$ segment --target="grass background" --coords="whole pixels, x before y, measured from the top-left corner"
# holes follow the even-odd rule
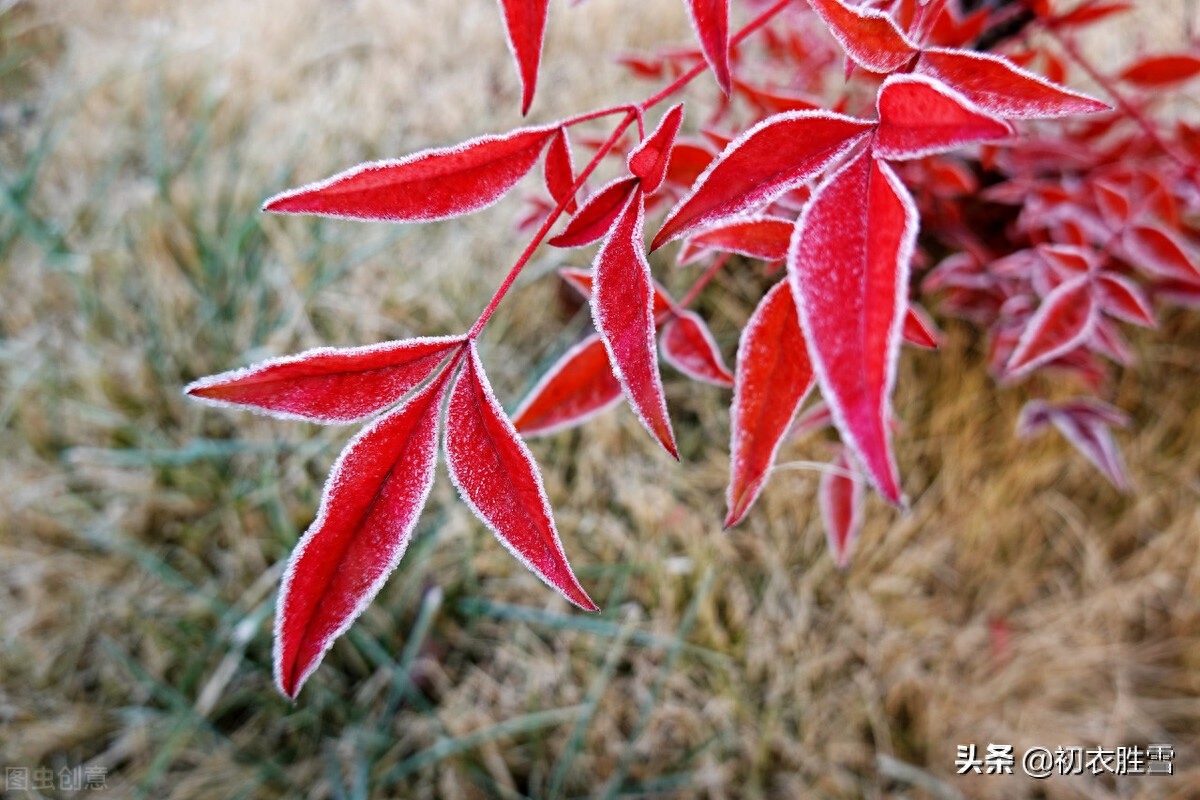
[[[570,796],[1195,798],[1200,772],[1200,320],[1172,311],[1158,332],[1131,331],[1141,365],[1116,377],[1113,399],[1137,421],[1120,439],[1138,492],[1123,498],[1056,436],[1018,443],[1011,434],[1025,391],[997,389],[985,374],[983,341],[954,324],[941,354],[905,353],[896,405],[905,425],[896,443],[913,511],[901,517],[872,497],[854,565],[842,574],[829,562],[814,501],[817,475],[798,464],[829,455],[820,437],[790,446],[758,507],[738,529],[722,534],[728,392],[667,379],[684,462],[677,466],[651,444],[626,408],[534,445],[572,562],[604,615],[580,616],[516,564],[454,497],[443,468],[409,553],[374,604],[335,647],[293,707],[271,686],[270,629],[274,595],[285,556],[312,518],[327,469],[351,432],[202,408],[179,395],[187,380],[304,347],[457,332],[467,328],[521,247],[510,226],[518,200],[466,220],[415,228],[261,217],[262,197],[356,163],[518,126],[516,86],[493,3],[386,0],[0,1],[0,765],[105,768],[110,797],[566,797]],[[534,122],[640,96],[609,56],[688,38],[682,4],[595,0],[570,9],[555,3]],[[955,744],[1130,746],[1163,741],[1178,753],[1174,779],[955,777]],[[484,335],[483,357],[502,400],[511,407],[581,326],[551,280],[524,280]],[[761,282],[745,269],[726,272],[706,296],[706,312],[727,355]],[[1095,46],[1118,60],[1132,36],[1157,45],[1180,41],[1187,3],[1139,3],[1140,20]],[[529,278],[588,256],[546,251],[531,264]]]

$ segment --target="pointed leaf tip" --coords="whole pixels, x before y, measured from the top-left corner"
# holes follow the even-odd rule
[[[687,0],[687,9],[704,57],[724,95],[729,96],[731,89],[731,77],[729,53],[730,43],[729,21],[730,13],[730,0]]]
[[[789,278],[822,393],[844,442],[852,449],[872,483],[888,501],[899,506],[902,496],[890,436],[891,403],[907,300],[909,267],[918,227],[918,216],[913,200],[890,167],[864,150],[821,184],[802,213],[788,256]]]
[[[543,46],[546,23],[548,15],[549,0],[499,0],[505,26],[506,38],[517,66],[522,90],[521,111],[522,115],[528,114],[534,96]]]
[[[888,159],[912,159],[952,150],[970,143],[1003,139],[1013,134],[1012,125],[976,107],[965,97],[939,81],[920,75],[906,74],[889,76],[879,90],[877,103],[880,123],[874,142],[876,156]]]
[[[849,6],[839,0],[809,0],[811,7],[823,20],[833,36],[841,45],[852,62],[873,73],[882,74],[893,72],[906,64],[919,52],[917,46],[902,32],[893,19],[884,12],[871,8]],[[847,73],[852,69],[848,63]]]
[[[445,367],[438,377],[401,406],[362,430],[342,451],[325,485],[318,515],[290,556],[278,596],[274,634],[274,673],[277,686],[285,696],[294,699],[336,639],[361,615],[400,561],[432,485],[437,449],[438,415],[451,370]]]
[[[652,194],[661,186],[665,178],[673,145],[683,119],[683,104],[680,103],[668,110],[663,116],[656,130],[639,144],[629,155],[627,165],[630,173],[641,181],[641,188],[647,195]]]
[[[847,457],[846,450],[841,448],[830,469],[822,474],[819,486],[819,506],[828,545],[838,567],[843,570],[847,567],[862,524],[862,510],[865,492],[865,486],[860,474]]]

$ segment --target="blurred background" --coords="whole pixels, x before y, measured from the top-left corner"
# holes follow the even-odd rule
[[[822,437],[790,443],[759,505],[739,527],[723,533],[729,392],[664,373],[683,463],[665,457],[623,406],[580,429],[533,442],[570,561],[604,614],[583,616],[522,569],[456,498],[442,467],[413,545],[377,600],[333,649],[293,706],[273,689],[270,657],[274,597],[284,560],[313,517],[327,470],[353,430],[279,421],[187,403],[179,391],[190,379],[309,347],[463,332],[474,319],[524,243],[511,229],[524,207],[516,196],[475,217],[417,228],[260,216],[262,198],[354,164],[519,126],[518,93],[495,2],[398,0],[0,1],[0,767],[86,771],[106,784],[82,796],[177,798],[632,797],[1188,798],[1200,781],[1200,317],[1171,311],[1158,331],[1131,330],[1140,365],[1116,377],[1115,402],[1136,420],[1119,438],[1137,491],[1123,497],[1057,435],[1020,443],[1012,435],[1023,392],[998,388],[986,374],[986,343],[969,327],[950,323],[941,353],[905,351],[898,391],[898,455],[913,509],[901,516],[874,497],[849,571],[832,566],[814,499],[819,475],[802,464],[833,452]],[[533,123],[645,96],[611,57],[691,40],[681,2],[595,0],[553,7]],[[588,322],[561,298],[555,267],[586,265],[590,252],[541,252],[482,339],[483,358],[502,402],[510,409]],[[1174,746],[1176,776],[1118,779],[955,776],[957,745]],[[1178,45],[1197,22],[1194,2],[1146,2],[1093,44],[1100,54]],[[706,291],[703,309],[729,362],[762,280],[735,267]],[[54,790],[8,788],[11,797],[67,794]],[[674,287],[695,277],[664,270],[655,269]]]

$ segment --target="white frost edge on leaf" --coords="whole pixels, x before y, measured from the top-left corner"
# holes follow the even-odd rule
[[[400,399],[401,395],[366,413],[353,417],[328,417],[275,410],[248,403],[241,403],[215,398],[192,395],[192,391],[251,377],[274,367],[301,362],[311,358],[334,355],[354,356],[427,345],[444,345],[446,350],[465,341],[465,336],[420,337],[400,340],[393,340],[367,345],[341,348],[335,347],[320,347],[285,356],[266,359],[244,367],[197,379],[186,385],[182,391],[190,399],[214,407],[251,411],[256,414],[282,419],[324,424],[349,424],[365,420]],[[430,372],[436,370],[436,363]]]
[[[1105,313],[1136,325],[1151,328],[1158,328],[1158,323],[1150,304],[1139,286],[1127,277],[1114,272],[1107,272],[1097,276],[1096,282],[1100,297],[1099,302]],[[1136,307],[1141,316],[1129,313],[1125,308],[1123,303],[1117,296],[1118,292],[1107,284],[1114,284],[1127,295],[1130,303]]]
[[[880,19],[886,21],[905,45],[909,47],[911,51],[906,58],[894,64],[889,61],[878,60],[868,63],[855,56],[852,39],[841,34],[837,28],[830,23],[817,4],[812,4],[813,9],[825,24],[828,31],[840,44],[848,57],[865,70],[876,74],[893,72],[921,50],[896,23],[890,15],[878,9],[861,6],[849,6],[839,0],[829,0],[860,19]]]
[[[649,195],[657,190],[664,182],[666,170],[669,164],[671,150],[682,124],[684,103],[680,102],[666,111],[662,116],[658,126],[650,135],[645,137],[628,155],[626,161],[627,168],[632,176],[632,164],[635,157],[645,150],[648,145],[657,137],[661,135],[673,114],[677,114],[677,118],[674,123],[674,130],[660,153],[660,158],[663,162],[663,176],[654,187],[648,187],[642,182],[642,189]],[[640,176],[634,175],[640,182],[644,180]]]
[[[544,517],[552,535],[552,543],[580,594],[591,602],[594,608],[582,606],[570,597],[511,543],[501,532],[498,526],[476,503],[464,485],[459,464],[450,444],[458,436],[454,428],[454,414],[448,412],[444,442],[448,471],[461,499],[514,558],[543,582],[574,605],[589,611],[599,610],[575,575],[565,554],[541,476],[531,452],[503,410],[484,371],[474,340],[472,340],[469,349],[469,363],[460,372],[451,391],[451,409],[463,381],[472,381],[481,388],[489,408],[499,421],[525,461],[533,477]],[[462,391],[473,391],[468,387]]]
[[[732,70],[729,62],[730,38],[729,28],[730,20],[730,0],[721,0],[724,6],[726,31],[725,42],[725,70],[730,85],[725,85],[720,76],[704,45],[704,40],[695,11],[695,0],[687,0],[685,4],[688,14],[688,19],[702,56],[723,94],[729,96],[732,86]]]
[[[950,152],[972,144],[988,141],[998,141],[1015,135],[1016,131],[1010,123],[1001,117],[979,106],[941,80],[929,76],[909,73],[890,75],[882,84],[877,95],[877,113],[881,122],[873,148],[877,157],[892,160],[913,160],[936,154]],[[897,84],[916,84],[923,85],[943,96],[967,112],[977,115],[1004,128],[1006,132],[1005,137],[985,138],[972,138],[919,148],[892,148],[879,145],[879,137],[889,127],[899,127],[888,124],[883,118],[882,102],[886,91]]]
[[[732,253],[759,260],[770,262],[778,260],[768,259],[747,249],[738,249],[709,244],[698,240],[703,236],[735,227],[758,223],[777,223],[784,224],[790,228],[795,228],[796,220],[769,214],[739,214],[721,219],[688,234],[689,241],[699,248],[705,248],[709,252],[715,251]]]
[[[566,351],[560,358],[538,381],[512,415],[513,419],[519,418],[576,355],[595,343],[603,345],[599,333],[593,333]],[[528,438],[546,436],[581,425],[618,404],[623,396],[619,392],[615,397],[601,405],[583,414],[572,417],[555,424],[538,427],[519,432],[521,436]]]
[[[455,210],[441,214],[419,214],[412,216],[365,216],[333,212],[297,211],[277,210],[269,213],[318,216],[359,221],[432,222],[454,218],[479,211],[496,203],[522,179],[536,164],[541,151],[551,139],[558,126],[550,125],[518,128],[505,134],[479,136],[453,146],[423,150],[401,158],[364,162],[326,178],[278,193],[263,201],[260,211],[268,211],[271,204],[305,194],[321,191],[366,172],[403,167],[419,161],[458,155],[480,145],[508,141],[527,134],[540,133],[545,137],[538,147],[529,167],[491,195],[463,199],[463,205]]]
[[[677,449],[667,407],[660,373],[657,367],[654,315],[654,299],[655,285],[644,250],[644,211],[641,191],[635,191],[609,231],[595,257],[593,271],[593,292],[589,300],[593,320],[608,353],[610,366],[637,418],[653,439],[670,452]],[[635,216],[629,244],[637,255],[637,260],[644,274],[646,287],[644,306],[652,324],[646,327],[646,352],[650,355],[652,392],[657,398],[665,424],[670,446],[660,440],[645,411],[637,404],[629,383],[615,355],[609,338],[606,334],[606,317],[601,306],[600,268],[619,230],[624,227],[626,215],[631,213]]]
[[[1025,326],[1006,364],[1004,376],[1008,379],[1014,379],[1024,375],[1056,358],[1073,350],[1090,336],[1095,325],[1097,310],[1096,304],[1090,293],[1084,293],[1088,298],[1089,306],[1086,320],[1080,330],[1074,336],[1014,369],[1011,365],[1017,363],[1033,345],[1039,333],[1038,329],[1062,296],[1087,286],[1090,282],[1090,276],[1084,275],[1062,283],[1046,296]]]
[[[743,329],[738,345],[733,399],[731,405],[730,480],[726,488],[727,517],[725,527],[730,527],[740,522],[754,505],[765,486],[780,449],[794,423],[799,409],[814,387],[816,381],[810,381],[808,386],[801,392],[794,405],[789,420],[772,446],[767,463],[767,471],[756,477],[748,485],[749,495],[738,517],[729,519],[736,505],[733,495],[733,478],[738,466],[744,459],[744,439],[742,382],[740,378],[743,367],[750,358],[750,349],[763,326],[769,304],[783,301],[776,298],[777,294],[784,293],[795,303],[790,282],[786,278],[777,283],[765,294]],[[807,356],[807,344],[801,339],[800,346],[805,347]]]
[[[956,56],[982,61],[988,61],[998,64],[1024,79],[1028,79],[1046,88],[1088,103],[1106,104],[1084,93],[1076,91],[1055,83],[1040,75],[1017,65],[1002,56],[992,53],[941,47],[923,48],[922,53]],[[1076,115],[1083,112],[1076,111],[1046,110],[1044,104],[1035,104],[1042,110],[1026,111],[999,103],[987,104],[972,101],[978,106],[992,113],[1011,119],[1049,119]],[[930,65],[923,59],[919,59],[915,69],[918,74],[925,74],[944,80],[936,68]]]
[[[854,463],[846,457],[845,448],[841,448],[832,464],[835,469],[822,472],[818,490],[818,503],[828,546],[839,569],[846,569],[861,529],[865,494],[865,486],[862,474]],[[844,548],[839,549],[835,540],[835,534],[831,524],[834,518],[833,498],[834,482],[840,480],[850,481],[851,489],[849,501],[851,506]]]
[[[919,213],[911,196],[891,167],[884,161],[873,158],[868,150],[863,150],[858,156],[845,162],[819,185],[806,205],[797,224],[788,255],[788,279],[792,288],[802,329],[809,347],[810,357],[823,398],[830,410],[835,427],[859,462],[870,483],[886,497],[873,471],[867,467],[867,460],[861,457],[863,446],[848,424],[840,400],[834,391],[824,361],[815,345],[814,325],[808,313],[799,288],[800,281],[795,266],[807,221],[816,202],[843,174],[853,168],[860,159],[871,159],[884,176],[905,211],[905,226],[901,235],[897,257],[893,319],[887,335],[886,367],[879,416],[882,426],[889,479],[895,479],[898,492],[902,492],[899,479],[899,473],[891,443],[888,421],[891,417],[890,399],[895,385],[908,299],[909,274],[919,226]],[[902,493],[897,498],[901,505],[907,505]]]
[[[865,138],[876,123],[832,111],[818,110],[801,110],[780,113],[763,119],[730,142],[707,166],[696,180],[689,192],[680,199],[663,220],[660,230],[666,227],[679,213],[703,188],[715,170],[719,168],[750,139],[766,128],[782,123],[816,119],[831,120],[853,123],[862,127],[860,132],[849,136],[839,147],[831,149],[827,157],[821,164],[782,183],[769,192],[759,195],[752,192],[753,198],[726,212],[710,211],[695,218],[689,224],[658,244],[659,247],[688,234],[700,226],[711,225],[722,220],[746,215],[747,209],[764,205],[800,186],[827,166],[842,156]]]
[[[733,386],[731,379],[719,379],[713,375],[700,372],[692,368],[667,345],[669,330],[683,323],[685,319],[696,325],[701,337],[708,349],[710,357],[719,369],[732,376],[721,355],[719,348],[706,323],[695,312],[688,310],[679,310],[673,319],[664,324],[660,341],[662,357],[670,365],[683,374],[695,380],[726,388]]]
[[[358,432],[343,449],[334,463],[325,484],[316,517],[290,554],[277,597],[273,634],[273,673],[276,686],[283,695],[294,699],[337,639],[343,635],[371,603],[404,555],[414,529],[430,493],[434,479],[437,453],[439,403],[431,400],[432,407],[424,413],[434,413],[433,432],[423,456],[429,461],[420,492],[420,498],[409,521],[395,538],[397,544],[390,557],[388,565],[362,594],[351,612],[331,635],[322,642],[320,652],[297,677],[294,694],[290,694],[283,688],[284,608],[288,600],[296,568],[308,547],[325,525],[329,514],[332,494],[346,479],[342,472],[349,454],[383,425],[405,413],[414,403],[422,401],[431,393],[445,390],[448,377],[444,369],[442,374],[398,408],[381,417]]]
[[[1122,493],[1127,493],[1133,488],[1120,450],[1115,441],[1110,428],[1106,425],[1082,423],[1062,413],[1051,415],[1050,421],[1075,448],[1083,455]]]
[[[627,175],[621,175],[607,182],[583,200],[578,202],[578,207],[574,215],[569,218],[567,223],[557,235],[547,240],[548,245],[562,249],[587,246],[604,237],[604,234],[578,243],[571,243],[555,244],[554,240],[558,240],[567,233],[573,222],[583,217],[585,210],[589,208],[595,200],[614,187],[622,183],[630,183],[630,196],[636,193],[637,179]]]
[[[526,114],[533,98],[536,86],[531,87],[527,86],[524,73],[524,67],[517,52],[516,45],[511,34],[512,27],[509,20],[509,3],[504,0],[498,0],[504,24],[505,41],[516,68],[517,76],[521,86],[521,101],[522,115]],[[545,14],[540,25],[540,35],[537,43],[534,73],[535,82],[540,70],[541,57],[544,47],[545,34],[549,9],[549,0],[544,0]],[[525,0],[515,0],[516,4],[529,5]]]

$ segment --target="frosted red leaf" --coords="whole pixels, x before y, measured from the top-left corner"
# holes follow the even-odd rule
[[[688,240],[693,245],[707,249],[722,251],[768,261],[778,261],[785,258],[795,224],[793,220],[780,217],[763,216],[730,219],[695,234]]]
[[[689,16],[698,38],[703,55],[723,93],[729,96],[731,85],[731,79],[729,59],[729,49],[730,35],[729,30],[730,0],[686,0]]]
[[[444,443],[450,475],[463,500],[515,558],[547,584],[577,606],[589,611],[599,611],[578,582],[565,557],[540,474],[531,454],[497,400],[485,375],[473,340],[468,359],[455,382],[448,405]]]
[[[690,188],[716,156],[705,147],[693,142],[677,141],[672,149],[665,177],[665,181],[670,185],[685,188]]]
[[[317,517],[291,553],[278,596],[274,634],[274,673],[277,686],[288,698],[294,698],[335,640],[361,615],[400,561],[432,485],[436,460],[439,411],[452,368],[446,367],[437,378],[402,405],[360,431],[342,451],[326,482]]]
[[[839,0],[808,0],[811,6],[822,19],[850,58],[862,68],[875,73],[890,73],[907,64],[919,51],[916,45],[903,33],[890,16],[874,8],[848,6]]]
[[[571,268],[559,268],[559,275],[586,298],[590,299],[592,293],[593,277],[591,270]],[[654,291],[653,312],[656,320],[660,320],[667,314],[674,310],[674,303],[662,285],[656,281],[653,281]]]
[[[1200,55],[1186,54],[1164,54],[1143,58],[1120,73],[1119,79],[1142,87],[1151,88],[1163,87],[1186,81],[1200,74]]]
[[[822,472],[818,493],[818,502],[828,545],[837,566],[842,570],[847,567],[862,524],[862,513],[865,496],[865,485],[861,475],[847,457],[846,448],[841,448],[828,471]]]
[[[1136,356],[1127,340],[1120,332],[1117,325],[1110,318],[1097,314],[1094,325],[1084,345],[1087,349],[1104,356],[1123,366],[1131,366],[1137,361]]]
[[[1126,224],[1130,218],[1132,210],[1132,206],[1127,196],[1125,188],[1102,180],[1091,181],[1091,186],[1096,204],[1105,222],[1114,229],[1118,230]]]
[[[833,425],[832,414],[827,405],[822,401],[818,401],[796,417],[791,429],[791,437],[800,439],[814,432]]]
[[[1091,2],[1085,2],[1064,14],[1050,21],[1051,26],[1060,29],[1064,27],[1085,25],[1115,14],[1125,12],[1133,7],[1132,2],[1106,2],[1100,0]]]
[[[1122,232],[1121,245],[1128,255],[1130,264],[1153,276],[1184,281],[1200,282],[1200,268],[1181,242],[1163,228],[1156,225],[1135,225]]]
[[[582,424],[620,401],[622,393],[621,385],[612,372],[605,347],[598,334],[592,334],[566,352],[541,378],[514,414],[513,421],[515,429],[525,437],[546,435]]]
[[[522,88],[521,113],[526,115],[533,100],[543,45],[546,22],[548,14],[549,0],[499,0],[504,21],[507,41],[515,59]]]
[[[1164,301],[1182,307],[1200,310],[1200,282],[1171,280],[1166,280],[1154,285],[1154,297],[1158,300]]]
[[[186,394],[211,405],[246,408],[275,416],[329,424],[349,423],[366,418],[395,402],[430,375],[439,362],[464,341],[464,336],[417,338],[349,348],[318,348],[279,358],[269,359],[247,367],[199,379],[184,388]]]
[[[816,383],[789,283],[781,280],[764,296],[743,329],[738,348],[731,416],[730,479],[726,494],[728,511],[724,527],[729,528],[742,520],[762,491],[781,445],[801,404]]]
[[[1090,334],[1095,322],[1095,307],[1091,281],[1088,276],[1081,276],[1061,284],[1047,295],[1027,324],[1019,339],[1005,368],[1006,375],[1011,378],[1026,374],[1035,368],[1067,353],[1081,344]]]
[[[629,172],[640,180],[642,190],[647,194],[653,194],[662,184],[666,175],[672,148],[683,118],[683,103],[674,106],[664,114],[656,130],[644,139],[629,155],[627,163]]]
[[[910,344],[921,348],[937,350],[940,346],[941,340],[940,331],[924,309],[915,303],[910,303],[905,315],[902,332],[903,339]]]
[[[889,159],[913,159],[955,149],[970,143],[1003,139],[1013,134],[1011,124],[976,107],[965,97],[939,81],[920,74],[890,75],[880,87],[877,99],[879,122],[873,145],[876,156]]]
[[[1047,118],[1111,110],[1108,105],[1086,95],[1062,87],[995,54],[944,48],[929,48],[922,51],[915,72],[936,78],[947,84],[985,111],[1005,118]]]
[[[671,210],[652,242],[653,249],[697,229],[731,217],[742,215],[798,186],[818,173],[864,138],[875,123],[830,112],[799,111],[772,116],[754,126],[728,145],[700,177],[690,192]]]
[[[1128,278],[1114,273],[1105,273],[1098,276],[1095,285],[1101,310],[1110,315],[1131,323],[1152,328],[1157,327],[1157,322],[1149,302],[1138,285]]]
[[[586,246],[603,238],[625,206],[638,184],[638,179],[634,177],[624,177],[615,179],[599,189],[582,204],[560,234],[547,240],[550,245],[563,248]]]
[[[890,503],[901,503],[901,491],[890,439],[891,400],[907,302],[908,278],[919,218],[913,200],[890,167],[864,150],[820,185],[799,220],[788,257],[788,273],[823,398],[828,403],[843,441],[852,449],[873,484]]]
[[[1018,437],[1027,438],[1042,431],[1048,425],[1053,425],[1080,452],[1120,491],[1127,492],[1133,488],[1124,463],[1111,431],[1112,427],[1127,427],[1130,421],[1128,415],[1119,409],[1095,399],[1086,398],[1057,404],[1052,404],[1042,400],[1032,400],[1023,407],[1017,425]]]
[[[479,137],[453,147],[424,150],[401,159],[364,163],[326,179],[284,192],[267,200],[262,209],[276,213],[314,214],[331,217],[398,222],[427,222],[447,219],[475,212],[494,204],[534,167],[546,145],[557,133],[557,127],[521,128],[503,135]]]
[[[547,190],[555,203],[565,203],[564,209],[567,214],[574,214],[578,207],[571,191],[575,181],[568,137],[565,129],[561,129],[553,138],[548,149],[544,166],[544,178]]]
[[[706,323],[694,312],[682,309],[663,324],[660,341],[663,358],[673,367],[693,379],[725,387],[733,387],[734,377],[725,364],[715,341]]]
[[[673,457],[678,457],[658,367],[655,343],[654,285],[645,253],[643,237],[644,213],[640,190],[628,202],[597,254],[593,271],[592,317],[607,349],[613,370],[640,422]]]

